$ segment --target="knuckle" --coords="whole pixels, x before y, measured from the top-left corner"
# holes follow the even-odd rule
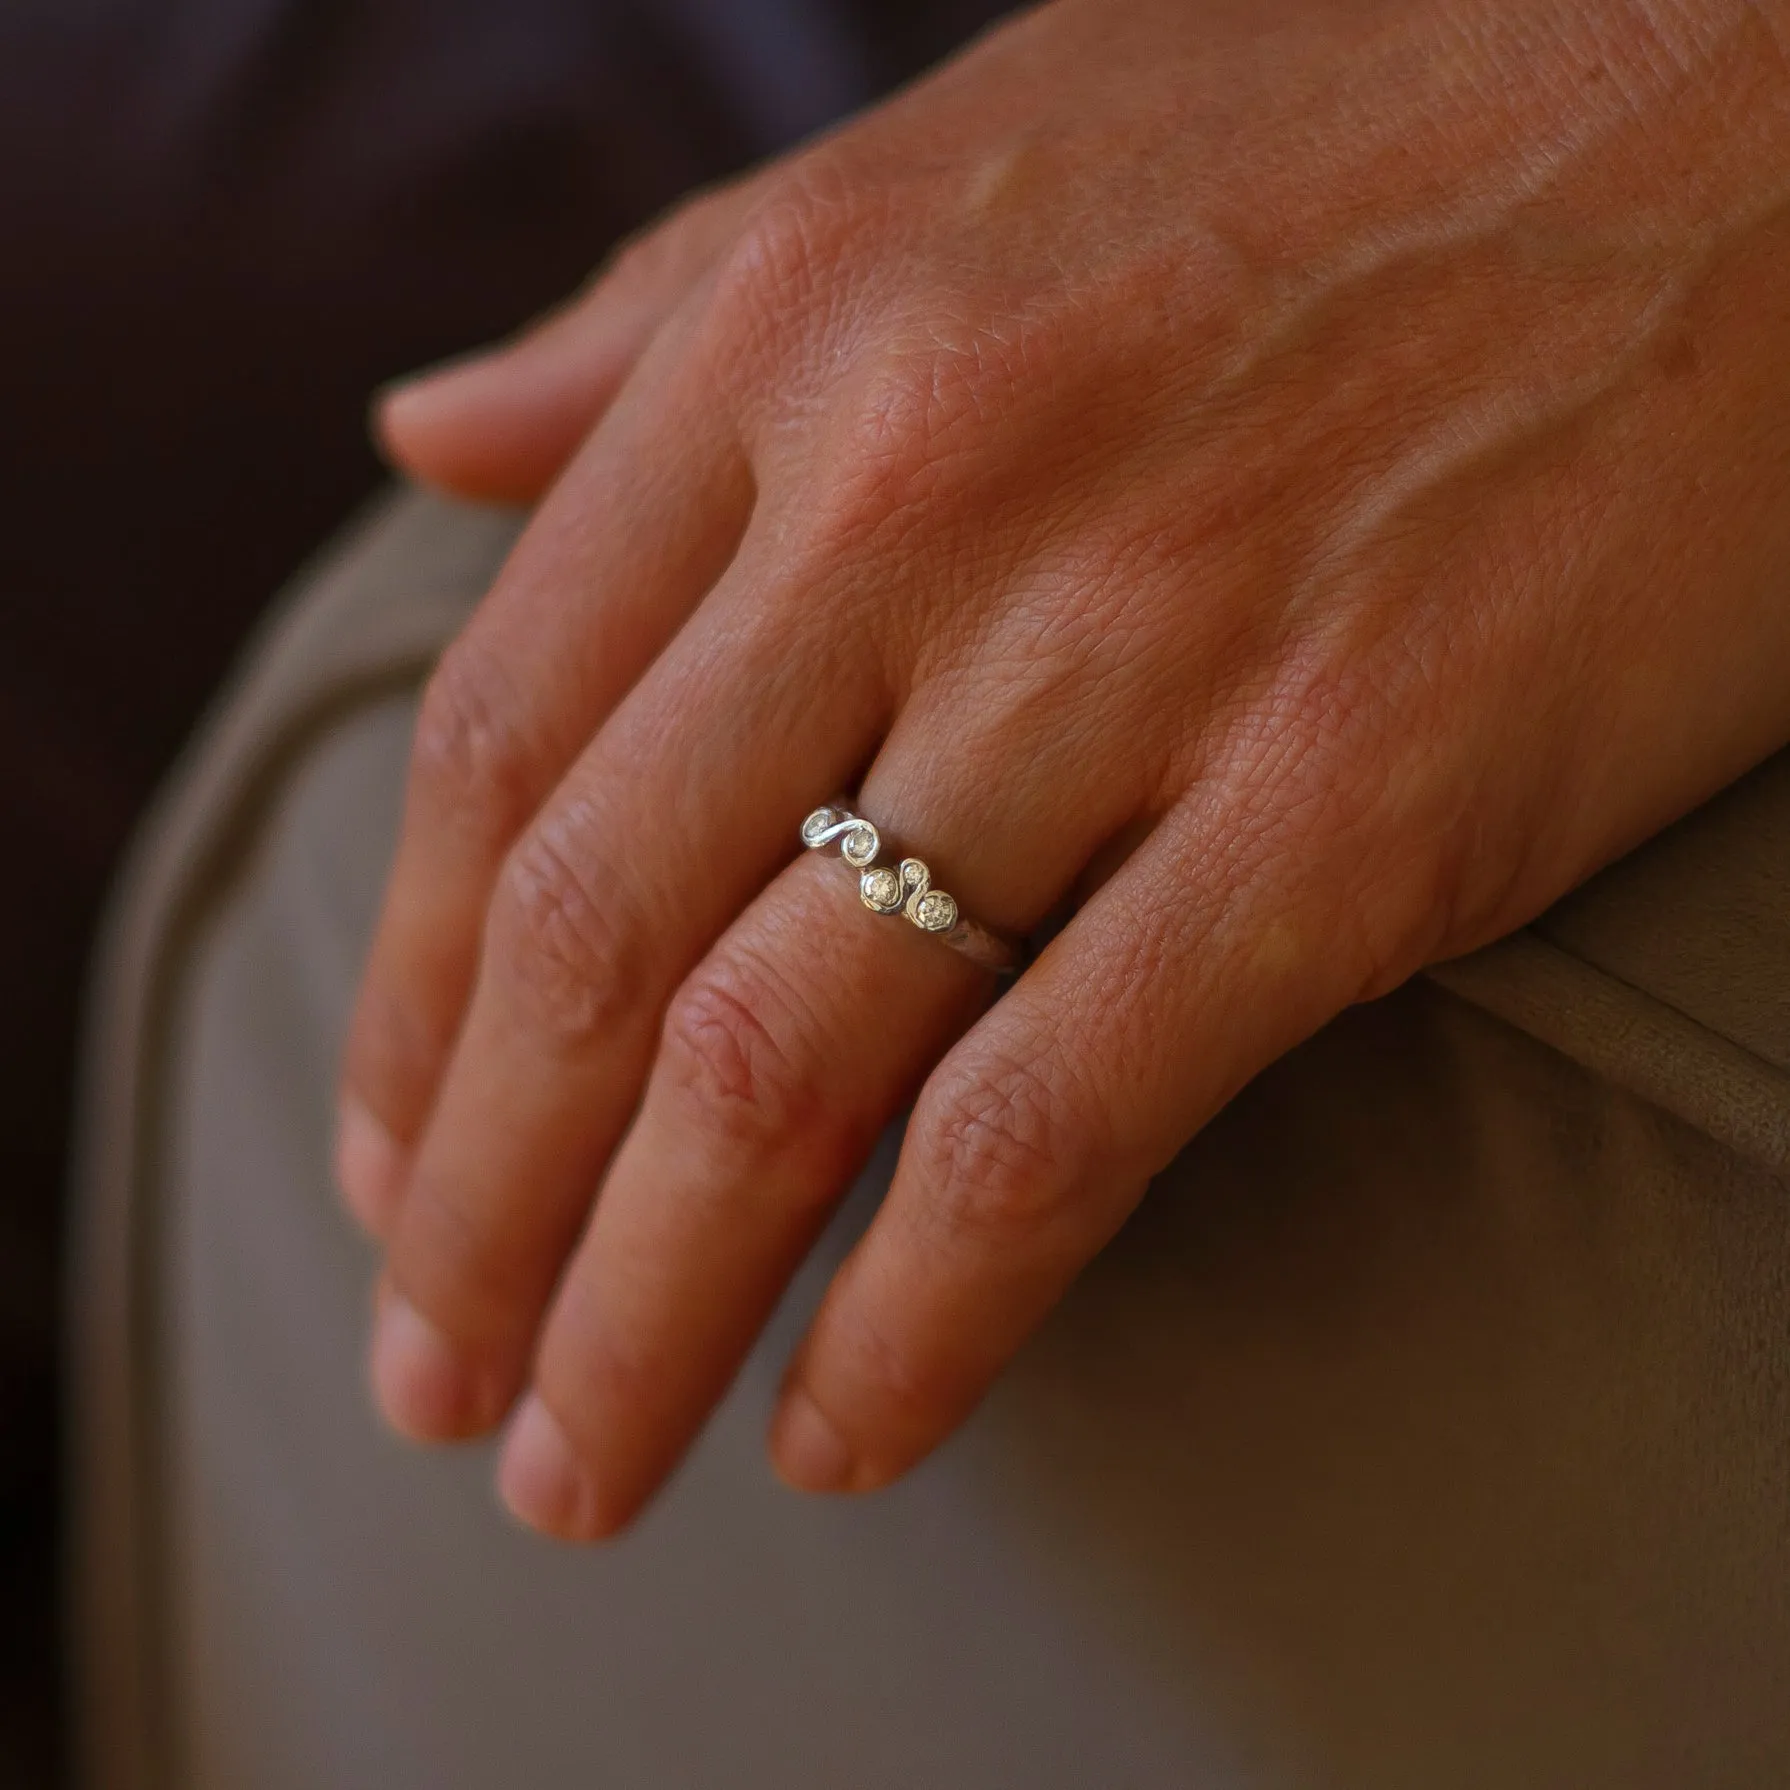
[[[824,570],[859,565],[872,553],[898,566],[908,559],[915,544],[924,541],[938,558],[947,544],[970,537],[977,524],[968,455],[955,453],[946,439],[951,427],[942,414],[957,402],[939,389],[939,379],[956,376],[936,372],[934,359],[923,351],[888,345],[875,349],[838,400],[846,431],[841,448],[813,488],[790,550],[795,562]]]
[[[928,1089],[916,1118],[920,1171],[947,1232],[999,1246],[1029,1237],[1063,1219],[1074,1203],[1087,1150],[1087,1126],[1066,1075],[1016,1057],[1005,1056],[957,1066],[946,1083]]]
[[[969,300],[930,290],[879,316],[871,326],[876,337],[851,370],[840,395],[845,444],[831,479],[830,503],[821,507],[836,532],[882,540],[915,527],[983,533],[989,522],[990,468],[1011,433],[1007,426],[1034,386],[1049,382],[1039,367],[1049,326],[992,297]]]
[[[830,192],[818,182],[791,177],[773,188],[748,214],[720,269],[718,288],[723,304],[736,303],[753,312],[765,306],[783,309],[810,297],[822,286],[840,258],[849,232],[850,206],[838,192]]]
[[[947,457],[953,445],[970,431],[989,433],[1035,369],[1037,326],[1014,311],[991,303],[972,308],[939,297],[923,308],[924,327],[896,332],[875,361],[859,416],[860,443],[868,450],[924,456],[928,462]]]
[[[682,988],[667,1010],[663,1033],[662,1070],[678,1099],[694,1110],[705,1130],[720,1134],[731,1145],[761,1152],[803,1133],[822,1106],[821,1054],[812,1040],[813,1025],[786,973],[742,954],[704,964]]]
[[[1294,940],[1314,982],[1347,1003],[1387,993],[1439,952],[1449,936],[1456,899],[1469,885],[1461,881],[1491,862],[1508,868],[1509,855],[1485,850],[1484,808],[1475,808],[1465,826],[1427,754],[1414,756],[1397,720],[1422,713],[1424,694],[1401,687],[1397,659],[1369,646],[1352,661],[1325,647],[1294,652],[1278,680],[1253,702],[1236,731],[1234,783],[1251,785],[1252,831],[1234,847],[1240,869],[1272,877],[1288,891],[1275,931]]]
[[[509,855],[492,906],[486,943],[494,975],[529,1029],[555,1051],[574,1056],[615,1031],[639,1006],[643,973],[642,937],[621,884],[586,862],[563,839],[561,827],[550,822],[534,828]]]
[[[533,751],[508,679],[490,654],[465,634],[448,648],[429,681],[420,708],[411,751],[411,785],[428,799],[430,809],[463,820],[471,817],[491,832],[507,832],[524,823],[536,797]]]
[[[741,392],[754,392],[776,412],[811,395],[813,387],[831,377],[834,355],[815,353],[817,334],[836,335],[851,308],[835,302],[861,257],[854,252],[869,217],[868,197],[832,172],[806,166],[783,176],[756,196],[716,259],[706,316],[711,360]]]
[[[954,354],[928,347],[892,345],[879,351],[865,378],[854,408],[852,447],[840,479],[839,506],[849,516],[854,532],[872,532],[942,497],[956,422],[975,402],[964,390],[969,376]]]

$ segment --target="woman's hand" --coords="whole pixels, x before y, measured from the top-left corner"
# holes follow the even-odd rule
[[[340,1171],[351,1202],[389,1247],[373,1369],[390,1420],[422,1438],[485,1432],[527,1391],[501,1470],[511,1506],[541,1528],[590,1539],[625,1524],[679,1458],[883,1125],[917,1095],[893,1187],[794,1360],[772,1435],[784,1476],[811,1489],[865,1489],[895,1478],[947,1435],[1172,1154],[1250,1075],[1339,1010],[1504,931],[1790,737],[1790,19],[1740,0],[1434,0],[1365,6],[1195,8],[1180,0],[1057,0],[826,142],[673,218],[536,338],[390,400],[383,423],[397,456],[423,477],[487,495],[551,490],[493,592],[442,664],[424,701],[401,844],[347,1059]],[[858,809],[923,856],[971,915],[1022,932],[1076,893],[1075,917],[996,1005],[988,977],[912,926],[867,914],[840,863],[796,852],[800,819],[837,789],[862,786]]]

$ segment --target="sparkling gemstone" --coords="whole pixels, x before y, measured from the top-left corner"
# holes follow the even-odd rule
[[[882,911],[892,911],[900,902],[900,885],[895,872],[885,867],[868,872],[862,879],[861,892],[866,903]]]
[[[919,925],[929,932],[947,932],[956,924],[958,906],[952,897],[940,891],[928,891],[915,905],[915,916]]]
[[[855,829],[846,835],[842,847],[842,854],[849,862],[861,867],[870,863],[876,855],[879,847],[878,838],[874,830],[867,826]]]
[[[833,822],[832,811],[823,808],[810,814],[802,825],[802,833],[804,840],[811,843],[817,840]]]

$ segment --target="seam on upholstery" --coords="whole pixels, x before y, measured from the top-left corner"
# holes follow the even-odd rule
[[[1607,1080],[1691,1124],[1744,1157],[1781,1176],[1790,1174],[1790,1074],[1673,1006],[1525,929],[1470,956],[1429,967],[1424,973],[1442,987],[1552,1047]]]

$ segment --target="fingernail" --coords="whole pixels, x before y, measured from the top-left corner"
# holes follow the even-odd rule
[[[488,1426],[497,1416],[456,1346],[441,1330],[394,1293],[383,1298],[375,1320],[371,1357],[371,1377],[376,1400],[388,1423],[401,1434],[418,1441],[455,1440]]]
[[[600,1533],[595,1488],[574,1453],[561,1426],[537,1396],[531,1393],[518,1413],[504,1445],[498,1473],[498,1494],[518,1521],[535,1530],[565,1540],[595,1540]]]
[[[839,1492],[848,1488],[853,1475],[852,1453],[836,1429],[806,1392],[795,1388],[785,1395],[773,1421],[771,1443],[772,1460],[780,1477],[795,1489],[815,1493]]]
[[[394,1218],[401,1195],[404,1169],[403,1154],[387,1130],[360,1101],[348,1097],[340,1104],[336,1148],[336,1177],[345,1201],[355,1218],[375,1237],[384,1236]]]

